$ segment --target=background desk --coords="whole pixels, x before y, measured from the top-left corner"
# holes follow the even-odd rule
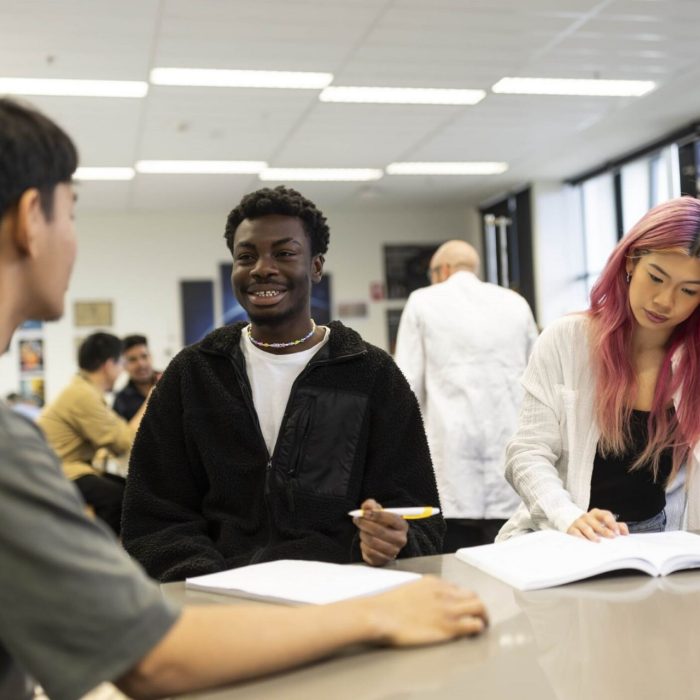
[[[660,578],[637,575],[598,579],[548,590],[521,593],[456,559],[453,554],[402,560],[394,565],[401,569],[434,574],[479,592],[489,609],[492,624],[483,636],[432,647],[405,650],[356,648],[329,659],[296,670],[220,690],[188,696],[200,700],[264,700],[279,698],[286,700],[397,700],[436,698],[443,700],[555,700],[687,700],[700,697],[700,572],[687,571]],[[214,603],[263,605],[236,598],[185,590],[183,583],[163,585],[163,591],[172,598],[193,604]]]

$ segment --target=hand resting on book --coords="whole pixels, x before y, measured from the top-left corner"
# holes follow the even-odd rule
[[[611,538],[621,535],[629,535],[628,526],[623,522],[617,522],[615,516],[610,511],[595,508],[584,514],[574,521],[567,531],[568,534],[594,541],[599,541],[601,537]]]

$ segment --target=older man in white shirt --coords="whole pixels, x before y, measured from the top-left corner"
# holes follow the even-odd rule
[[[443,551],[452,552],[459,548],[492,542],[503,523],[512,515],[519,503],[519,498],[504,478],[504,451],[506,443],[515,430],[522,391],[519,380],[525,369],[537,332],[531,310],[524,298],[512,291],[478,279],[479,257],[475,249],[465,241],[453,240],[445,243],[435,252],[430,265],[431,286],[414,291],[406,303],[399,326],[395,358],[417,396],[423,413],[447,530]]]

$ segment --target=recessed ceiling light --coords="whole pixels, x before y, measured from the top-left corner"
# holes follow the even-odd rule
[[[579,79],[537,78],[529,77],[525,78],[505,77],[498,81],[492,88],[493,93],[520,94],[566,95],[577,96],[616,96],[627,97],[634,96],[638,97],[646,94],[655,88],[654,81],[628,80]]]
[[[382,169],[348,168],[267,168],[261,172],[259,176],[261,180],[272,181],[367,181],[380,179],[383,175]]]
[[[0,94],[64,96],[85,97],[111,97],[140,98],[145,96],[148,91],[148,83],[140,81],[98,80],[15,78],[1,77],[0,82]]]
[[[307,89],[322,89],[332,82],[334,74],[328,73],[278,71],[177,68],[176,68],[159,67],[152,70],[150,76],[151,83],[158,85],[184,86],[223,87],[256,88]]]
[[[74,178],[81,181],[96,181],[100,180],[107,181],[124,181],[133,179],[135,172],[132,167],[78,167],[75,173]]]
[[[331,86],[324,89],[320,95],[320,100],[326,102],[374,103],[399,104],[473,105],[481,101],[486,95],[484,90],[468,89],[412,88],[396,87],[353,87]]]
[[[257,174],[267,166],[266,162],[262,161],[207,161],[185,160],[141,160],[136,163],[136,172],[147,174]]]
[[[396,162],[388,165],[386,169],[387,174],[394,175],[492,175],[504,173],[508,168],[508,164],[504,162]]]

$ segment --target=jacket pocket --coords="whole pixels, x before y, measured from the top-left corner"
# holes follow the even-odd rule
[[[297,474],[303,461],[304,455],[306,451],[306,445],[314,418],[314,414],[316,402],[316,396],[310,396],[305,404],[299,414],[298,425],[296,433],[298,437],[296,441],[293,457],[287,470],[287,476],[293,479]]]
[[[347,494],[360,443],[364,418],[367,406],[367,396],[333,389],[310,388],[299,392],[297,398],[299,409],[295,420],[290,421],[284,432],[284,442],[288,445],[285,451],[291,458],[282,469],[296,492],[344,498]]]

